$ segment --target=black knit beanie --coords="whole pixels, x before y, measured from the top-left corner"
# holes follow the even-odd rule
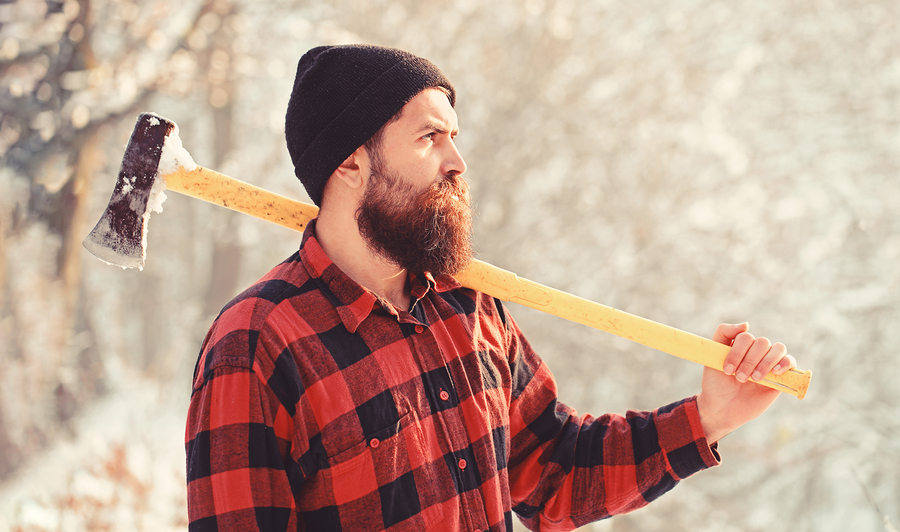
[[[310,50],[300,59],[293,89],[287,109],[285,130],[287,146],[297,175],[315,204],[321,205],[323,191],[328,178],[341,163],[368,140],[409,101],[426,88],[443,87],[448,90],[451,105],[455,104],[455,89],[436,66],[429,61],[400,50],[368,45],[319,46]]]

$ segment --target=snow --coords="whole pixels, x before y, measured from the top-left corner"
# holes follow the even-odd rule
[[[150,217],[152,212],[163,213],[163,204],[167,198],[165,192],[166,184],[163,172],[160,170],[157,174],[147,201],[147,205],[142,217],[142,261],[142,265],[146,257],[147,243],[147,237]],[[166,154],[166,146],[168,143],[168,137],[162,151],[164,158]]]
[[[170,392],[164,385],[112,364],[109,369],[119,377],[120,386],[79,415],[74,425],[72,438],[57,444],[17,472],[9,481],[0,486],[0,532],[19,530],[133,530],[162,531],[186,529],[183,435],[184,427],[183,394]]]
[[[124,176],[123,181],[122,193],[127,194],[131,192],[134,188],[134,183],[137,177],[133,176],[130,178]]]
[[[179,134],[177,123],[174,128],[166,138],[162,151],[159,166],[159,174],[163,176],[173,173],[181,167],[188,172],[196,170],[197,166],[190,154],[183,146]]]

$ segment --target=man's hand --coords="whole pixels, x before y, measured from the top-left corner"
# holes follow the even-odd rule
[[[702,425],[709,443],[714,443],[733,430],[759,416],[771,405],[781,392],[751,382],[761,379],[770,372],[780,375],[797,365],[794,358],[787,354],[786,347],[780,343],[773,344],[765,337],[756,338],[748,332],[749,324],[720,324],[712,339],[731,347],[724,364],[724,372],[705,367],[702,379],[701,392],[697,399]]]

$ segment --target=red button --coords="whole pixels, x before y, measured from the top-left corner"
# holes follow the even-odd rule
[[[458,465],[460,469],[464,469],[467,467],[467,463],[465,459],[460,459],[458,463]]]
[[[440,394],[440,398],[444,401],[450,400],[449,399],[450,395],[449,394],[447,391],[443,390],[441,390]]]
[[[377,438],[373,438],[370,442],[370,446],[373,448],[375,448],[379,447],[380,443],[380,442]]]
[[[417,325],[416,327],[415,325],[415,332],[418,333],[422,333],[424,330],[425,329],[421,326]]]

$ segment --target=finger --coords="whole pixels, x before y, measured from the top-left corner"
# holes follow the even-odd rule
[[[775,366],[772,371],[777,375],[781,375],[785,373],[791,369],[796,367],[796,362],[795,358],[791,355],[785,355]]]
[[[759,363],[765,356],[771,347],[771,342],[765,337],[755,338],[753,343],[747,351],[735,374],[736,379],[740,382],[746,382],[753,372]]]
[[[734,375],[736,370],[744,359],[747,352],[754,343],[755,337],[750,333],[743,331],[736,335],[731,345],[731,348],[726,356],[723,369],[723,372],[729,375]]]
[[[748,330],[749,330],[749,324],[746,322],[739,324],[729,324],[723,323],[718,326],[713,336],[714,341],[727,345],[731,345],[737,335]]]
[[[783,344],[779,342],[772,345],[764,356],[752,371],[751,379],[758,381],[771,372],[780,362],[786,355],[787,349]]]

